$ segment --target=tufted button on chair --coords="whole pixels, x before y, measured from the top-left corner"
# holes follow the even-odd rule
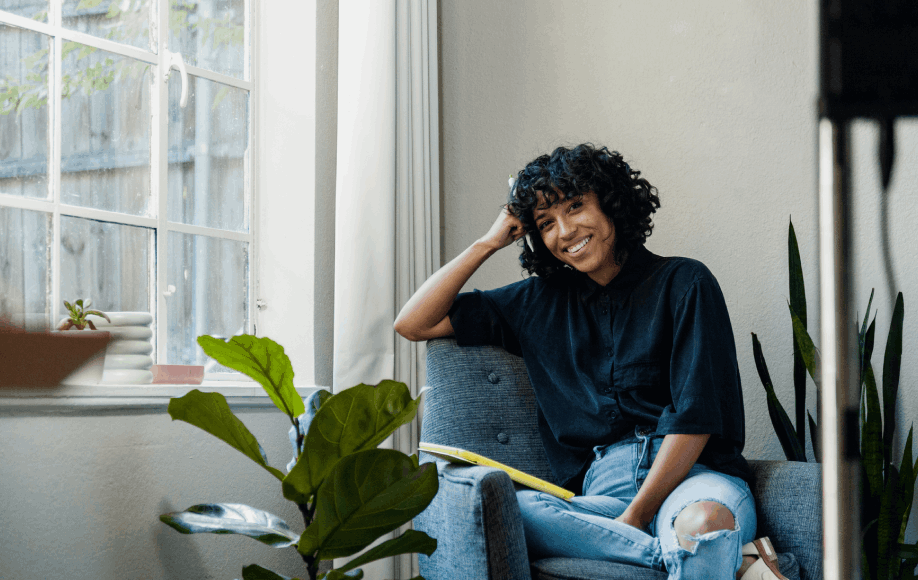
[[[492,468],[439,464],[439,492],[427,509],[413,521],[415,528],[426,532],[439,542],[433,557],[419,556],[422,576],[427,580],[666,580],[666,573],[628,565],[582,559],[552,558],[529,562],[514,485],[505,472]],[[421,440],[468,449],[552,482],[553,477],[544,454],[536,424],[536,405],[523,360],[495,347],[459,348],[453,339],[439,339],[428,342],[427,364],[429,389],[425,396]],[[755,537],[769,536],[782,558],[797,559],[801,580],[822,580],[821,473],[818,464],[777,461],[749,461],[755,477],[751,487],[756,498],[759,528]],[[421,461],[433,461],[432,457],[422,454]]]

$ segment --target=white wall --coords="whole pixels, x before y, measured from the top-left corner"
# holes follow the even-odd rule
[[[179,580],[240,578],[242,565],[257,563],[287,576],[305,577],[303,563],[294,549],[276,550],[248,538],[210,535],[184,536],[158,521],[159,514],[206,502],[241,502],[276,514],[300,531],[304,522],[293,504],[282,498],[280,482],[226,444],[184,423],[171,421],[164,407],[154,410],[76,408],[50,411],[38,407],[25,411],[6,405],[0,394],[0,580],[34,578]],[[294,367],[297,387],[315,384],[313,345],[314,239],[312,217],[315,206],[315,42],[316,0],[300,2],[256,2],[261,27],[258,63],[260,99],[256,103],[258,224],[257,268],[260,285],[256,298],[264,298],[268,306],[256,319],[258,336],[269,336],[284,345]],[[282,468],[293,454],[286,436],[290,421],[274,408],[237,413],[264,447],[271,465]]]
[[[506,178],[532,159],[558,145],[592,141],[616,149],[659,190],[662,202],[648,247],[657,254],[690,256],[706,263],[720,281],[730,310],[744,387],[748,458],[784,458],[766,411],[765,394],[754,366],[750,332],[758,334],[780,399],[793,417],[791,334],[787,305],[787,226],[792,216],[800,245],[813,335],[818,339],[817,197],[816,192],[817,2],[757,2],[729,0],[623,2],[535,0],[441,0],[442,115],[445,259],[450,260],[490,227],[506,194]],[[899,421],[915,419],[918,358],[909,354],[917,327],[909,305],[918,292],[918,271],[910,259],[918,237],[914,224],[918,199],[913,197],[918,169],[907,165],[915,158],[918,136],[914,123],[900,123],[898,164],[890,204],[894,266],[906,303],[906,333]],[[855,131],[857,218],[856,260],[860,292],[858,307],[863,315],[870,286],[884,286],[879,249],[876,133],[864,122]],[[521,279],[515,249],[506,249],[486,263],[465,288],[490,288]],[[892,306],[885,295],[873,303],[880,308],[875,366],[879,369]],[[810,382],[807,406],[815,414],[815,389]]]

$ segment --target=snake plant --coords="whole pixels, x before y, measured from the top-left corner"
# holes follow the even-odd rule
[[[285,473],[269,465],[263,449],[248,429],[231,411],[223,395],[193,390],[181,398],[172,398],[167,409],[172,419],[185,421],[228,443],[277,479],[282,496],[296,504],[304,519],[305,531],[296,532],[276,515],[244,505],[220,503],[197,504],[183,511],[160,515],[160,520],[182,533],[242,534],[275,548],[295,548],[303,559],[308,580],[335,580],[364,577],[358,566],[389,556],[419,552],[430,556],[436,548],[436,540],[422,532],[410,530],[367,551],[338,568],[319,574],[319,561],[353,556],[381,537],[409,521],[426,508],[439,489],[435,463],[419,465],[417,455],[408,456],[396,450],[375,448],[399,427],[415,418],[419,400],[411,398],[406,384],[387,380],[373,386],[361,384],[333,395],[321,389],[304,400],[299,398],[293,385],[293,369],[282,347],[271,339],[242,335],[227,341],[204,335],[197,339],[206,354],[227,367],[243,372],[261,384],[275,404],[291,420],[290,438],[295,454]],[[242,569],[243,580],[291,580],[252,563]]]
[[[860,374],[860,455],[862,471],[861,500],[862,573],[864,580],[917,580],[915,570],[918,565],[918,544],[905,544],[904,537],[914,497],[918,465],[912,458],[913,424],[909,431],[900,462],[892,458],[896,421],[895,413],[901,365],[904,310],[903,294],[898,292],[891,320],[883,363],[882,388],[882,408],[872,362],[876,325],[875,314],[871,321],[872,291],[864,318],[858,329],[858,366]],[[815,459],[819,462],[818,427],[811,414],[805,410],[807,373],[815,383],[819,365],[819,353],[806,328],[806,299],[799,250],[792,222],[788,236],[790,298],[788,302],[794,341],[794,381],[796,429],[776,396],[758,338],[752,333],[753,353],[758,373],[766,391],[768,409],[772,423],[788,461],[807,461],[805,450],[805,432],[808,423]]]

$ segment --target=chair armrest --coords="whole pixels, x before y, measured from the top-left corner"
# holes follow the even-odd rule
[[[437,548],[431,557],[419,555],[420,573],[427,580],[454,580],[458,578],[469,578],[493,580],[531,580],[530,568],[525,542],[521,516],[514,487],[508,475],[500,470],[486,467],[454,465],[438,461],[439,490],[433,501],[424,512],[414,519],[414,528],[425,532],[438,541]]]

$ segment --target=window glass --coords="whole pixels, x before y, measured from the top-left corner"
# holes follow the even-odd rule
[[[206,372],[232,372],[207,358],[196,342],[196,337],[207,334],[225,339],[246,332],[248,324],[248,244],[232,240],[170,232],[168,242],[168,268],[167,283],[171,292],[166,301],[168,323],[166,364],[193,364],[206,366]]]
[[[10,195],[38,198],[47,198],[49,193],[47,180],[49,148],[48,131],[48,56],[51,44],[49,36],[6,25],[0,24],[0,193]]]
[[[94,308],[104,311],[138,311],[151,312],[150,304],[151,284],[150,267],[154,236],[152,229],[66,216],[61,216],[61,299],[73,302],[77,299],[91,299]]]
[[[245,42],[245,28],[244,0],[170,0],[169,47],[172,52],[181,52],[185,63],[191,65],[238,78],[242,78],[244,70]]]
[[[61,165],[61,195],[64,203],[136,215],[152,214],[150,168],[151,106],[150,102],[152,65],[66,40],[63,46]]]
[[[48,22],[49,1],[45,0],[0,0],[0,9],[14,14],[41,22]]]
[[[151,0],[63,0],[63,27],[110,40],[144,49],[156,51],[156,40],[151,33]]]
[[[168,216],[170,221],[236,231],[248,231],[245,197],[245,157],[248,139],[248,92],[243,90],[189,75],[190,84],[186,108],[179,107],[181,81],[178,75],[171,75],[169,83],[169,160],[168,187],[169,191]]]
[[[51,236],[51,215],[47,213],[0,206],[0,293],[0,317],[10,319],[18,325],[33,328],[48,328],[48,322],[50,289],[49,284],[49,240]]]

